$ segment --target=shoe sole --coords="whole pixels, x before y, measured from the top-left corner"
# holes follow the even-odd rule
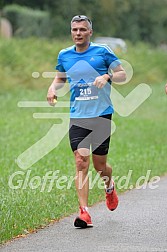
[[[85,222],[85,221],[79,218],[76,218],[74,222],[74,226],[80,228],[86,228],[93,227],[93,225],[91,222],[90,224]]]
[[[111,211],[117,210],[116,209],[117,207],[113,209],[108,209]]]

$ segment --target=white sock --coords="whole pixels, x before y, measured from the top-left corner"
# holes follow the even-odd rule
[[[82,207],[89,213],[89,210],[87,206]]]

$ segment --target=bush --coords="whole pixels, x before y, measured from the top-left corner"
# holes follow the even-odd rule
[[[14,36],[25,37],[35,36],[38,37],[49,37],[51,34],[51,26],[50,15],[47,11],[34,10],[30,8],[17,5],[13,4],[14,5],[9,5],[4,7],[3,12],[3,16],[5,16],[11,23],[13,27],[14,35]]]

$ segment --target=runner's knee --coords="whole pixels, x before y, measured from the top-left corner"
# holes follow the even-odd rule
[[[80,155],[80,154],[77,150],[75,153],[75,159],[76,167],[77,171],[83,171],[83,169],[86,173],[88,171],[89,165],[89,156],[84,156]]]

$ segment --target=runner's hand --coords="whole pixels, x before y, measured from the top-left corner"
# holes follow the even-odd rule
[[[57,98],[55,90],[52,85],[51,85],[48,90],[47,96],[47,100],[50,105],[53,106],[54,106],[56,102],[54,101],[57,101]]]
[[[96,77],[96,78],[93,84],[94,85],[98,88],[102,88],[106,85],[107,81],[106,75],[104,75],[100,76]]]

